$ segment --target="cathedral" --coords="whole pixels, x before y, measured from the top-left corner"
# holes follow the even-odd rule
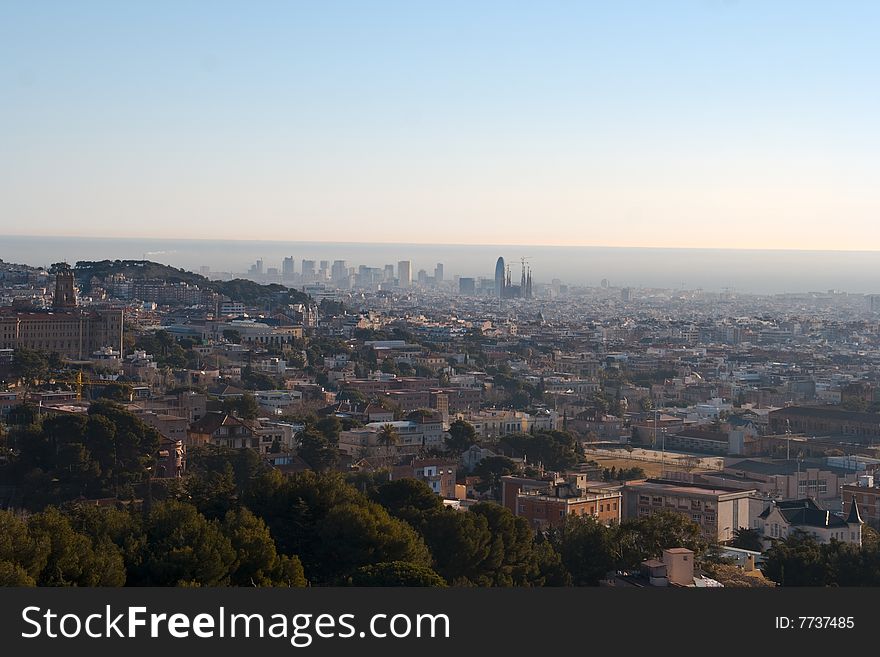
[[[510,267],[505,265],[504,257],[499,257],[496,262],[495,275],[495,296],[501,299],[533,299],[531,269],[525,263],[525,258],[522,259],[522,265],[521,276],[519,285],[512,285]]]

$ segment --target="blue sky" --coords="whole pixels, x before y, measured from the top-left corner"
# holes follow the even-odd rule
[[[297,240],[864,249],[880,248],[880,42],[876,38],[880,3],[787,1],[443,2],[5,2],[0,10],[0,234],[255,238]]]

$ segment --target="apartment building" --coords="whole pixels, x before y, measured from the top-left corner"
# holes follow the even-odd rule
[[[646,517],[661,511],[674,512],[685,516],[699,525],[705,538],[709,540],[726,541],[731,539],[736,529],[750,526],[749,511],[749,499],[757,492],[753,489],[741,489],[656,479],[643,480],[624,484],[624,518]]]
[[[474,428],[478,436],[485,439],[496,439],[509,434],[520,433],[528,433],[539,430],[552,430],[557,428],[558,422],[558,412],[549,410],[532,414],[521,411],[486,409],[482,411],[459,413],[457,417],[470,423]]]

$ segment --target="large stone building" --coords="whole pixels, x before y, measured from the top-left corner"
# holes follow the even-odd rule
[[[769,499],[788,500],[810,498],[817,502],[821,507],[833,510],[839,508],[841,497],[841,487],[845,485],[855,483],[857,478],[856,472],[832,466],[813,460],[761,460],[747,459],[726,465],[722,472],[704,472],[699,475],[700,481],[713,485],[745,489],[753,489]]]
[[[703,485],[674,481],[649,479],[644,481],[628,482],[624,487],[624,517],[629,518],[643,518],[661,511],[674,512],[685,516],[700,525],[703,536],[708,540],[723,542],[731,539],[737,528],[750,526],[750,509],[749,498],[755,494],[755,489],[742,490],[730,487]]]
[[[507,476],[502,477],[502,503],[517,516],[525,518],[533,529],[538,531],[563,526],[569,516],[589,516],[606,525],[620,522],[623,508],[621,486],[588,481],[573,474],[563,478],[557,477],[547,480],[535,480],[521,477]]]
[[[92,354],[107,346],[122,353],[123,311],[116,309],[89,310],[77,308],[72,273],[68,268],[60,268],[56,275],[56,284],[53,308],[48,311],[19,309],[10,307],[0,308],[0,348],[23,348],[57,353],[63,357],[80,360],[89,358]]]
[[[769,413],[769,422],[771,430],[781,434],[787,430],[812,436],[833,436],[854,443],[872,443],[880,437],[880,421],[877,414],[871,413],[850,411],[837,408],[794,406],[774,410]]]

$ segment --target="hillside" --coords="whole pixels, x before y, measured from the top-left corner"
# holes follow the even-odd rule
[[[91,279],[95,277],[102,279],[114,274],[122,274],[131,279],[138,280],[156,279],[171,282],[183,282],[196,285],[203,289],[208,289],[227,296],[233,300],[253,305],[266,304],[308,303],[311,299],[308,295],[300,291],[278,284],[262,284],[244,279],[236,279],[228,281],[214,281],[196,273],[147,260],[105,260],[101,261],[78,261],[73,269],[83,292],[89,294]]]

